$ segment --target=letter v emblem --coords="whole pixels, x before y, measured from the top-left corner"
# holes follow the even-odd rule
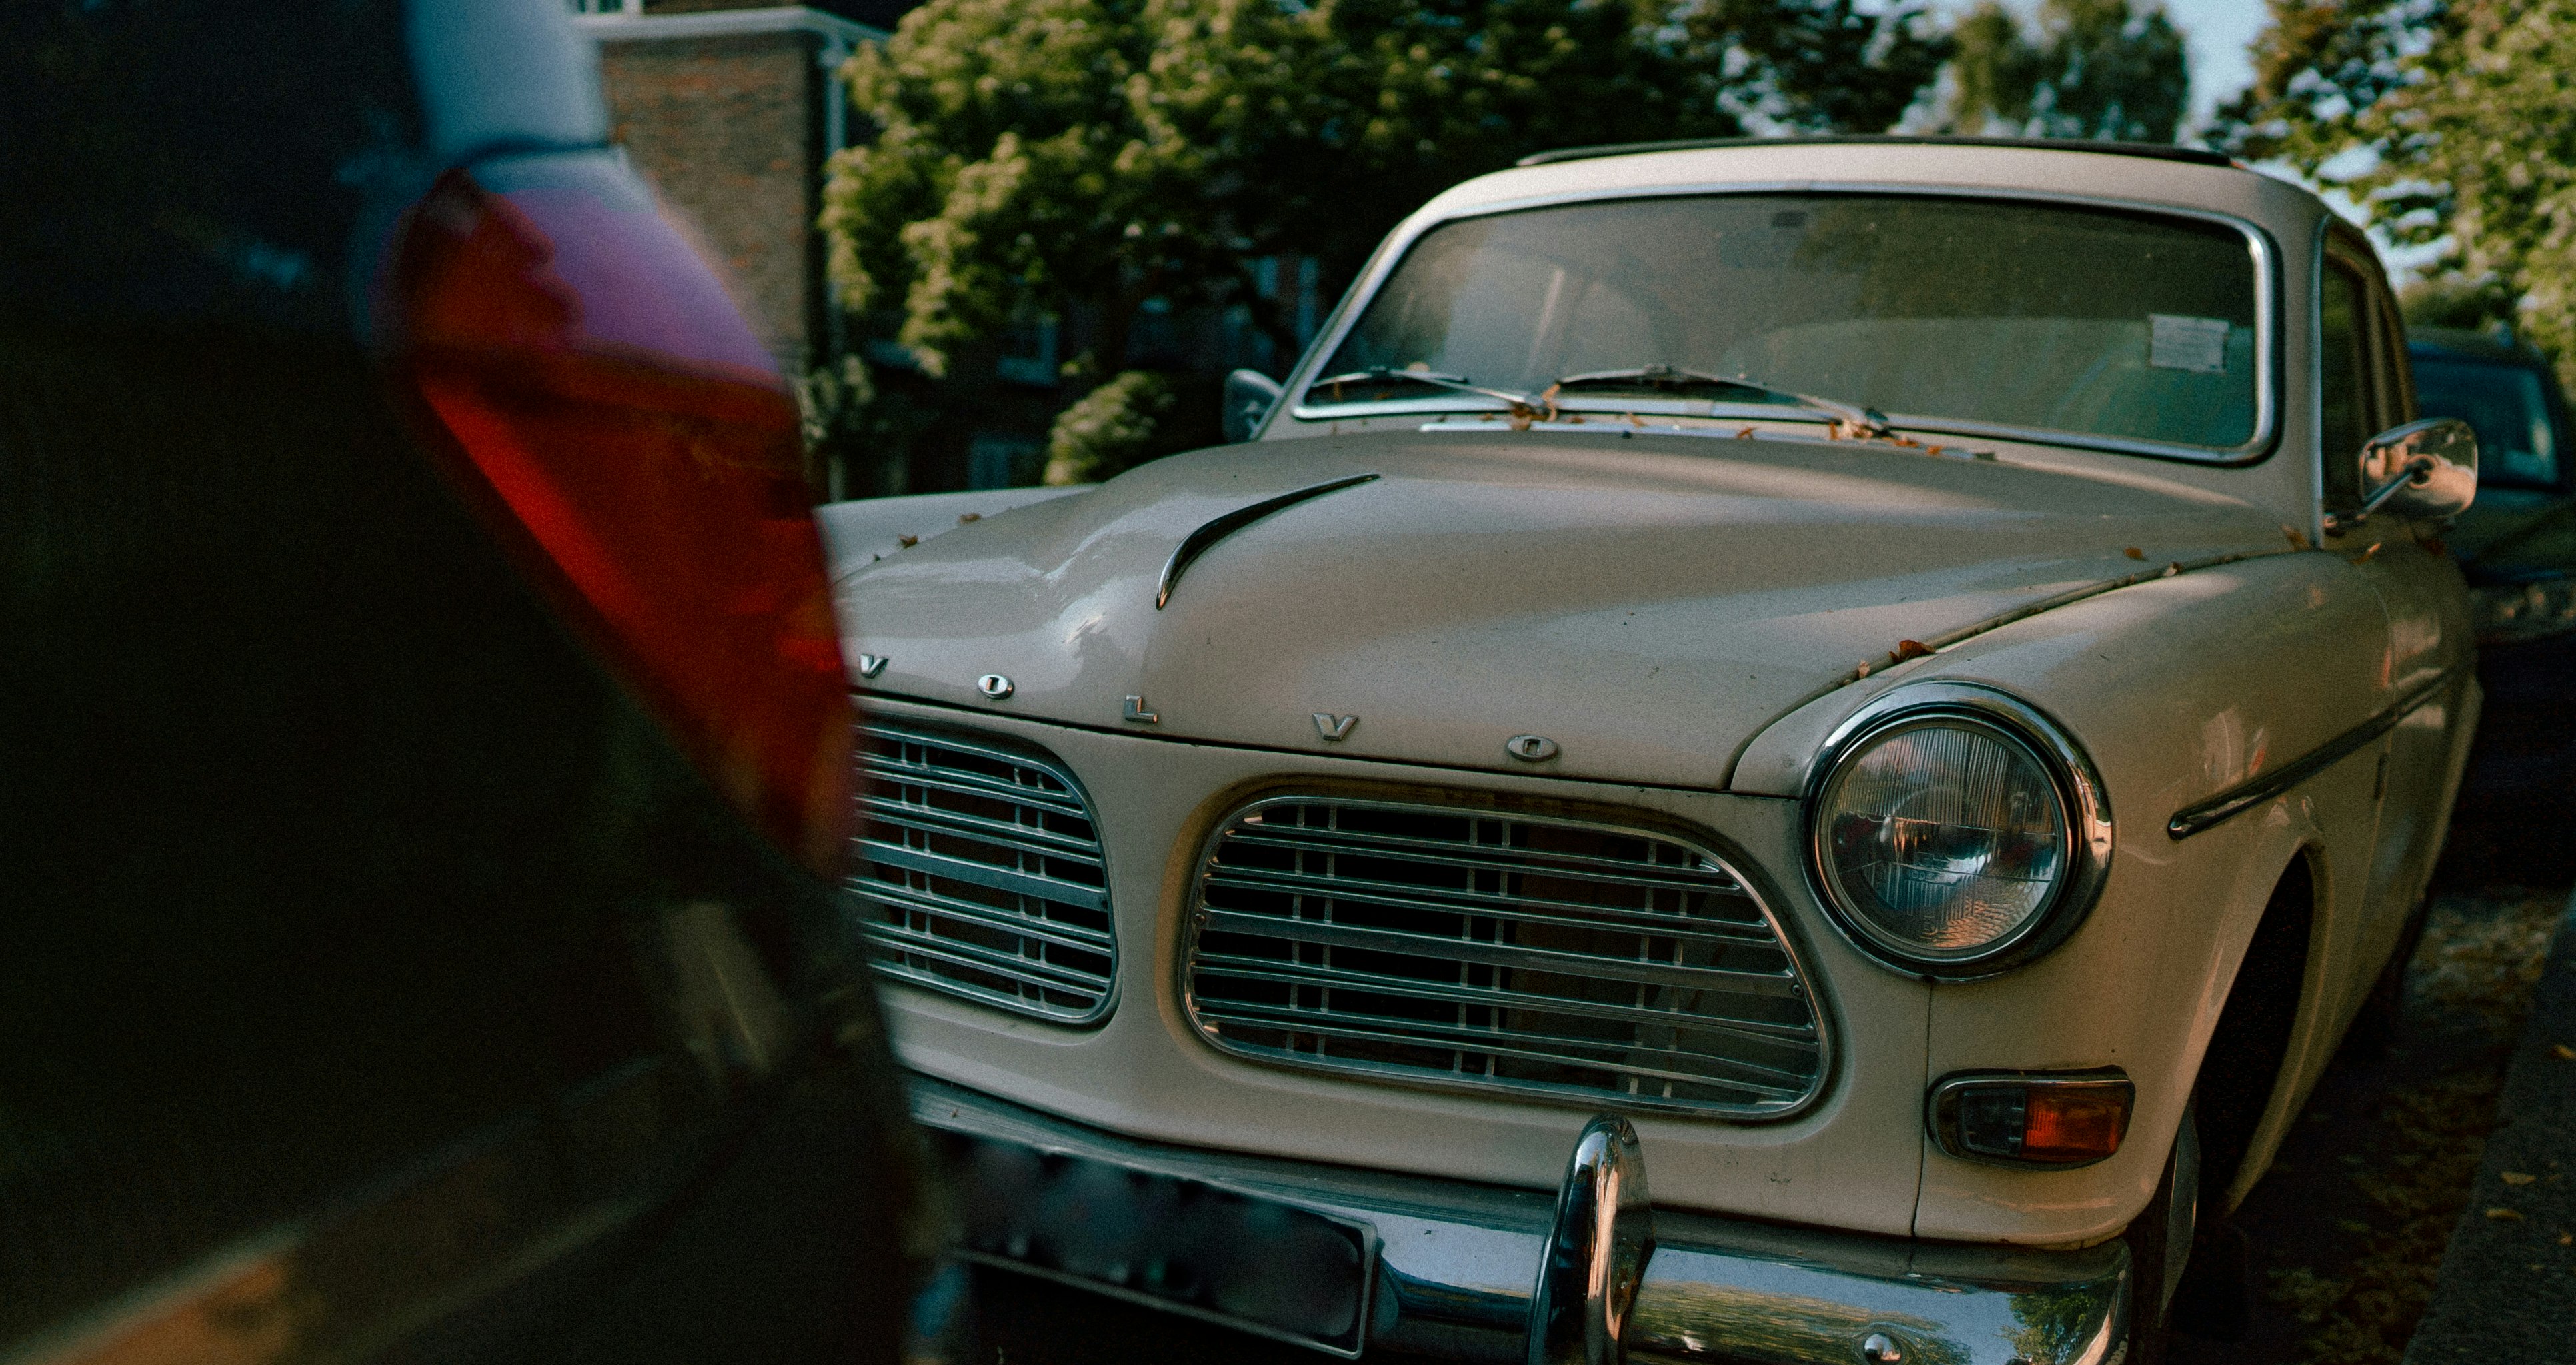
[[[1313,713],[1312,718],[1321,738],[1328,741],[1339,741],[1345,739],[1360,717],[1356,715],[1336,715],[1325,713]]]

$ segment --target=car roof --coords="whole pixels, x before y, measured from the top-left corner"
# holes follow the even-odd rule
[[[1736,189],[1770,189],[1788,192],[1891,189],[2019,195],[2042,199],[2096,199],[2110,204],[2172,208],[2232,216],[2266,229],[2287,250],[2303,252],[2317,225],[2331,216],[2323,202],[2301,186],[2233,164],[2215,153],[2182,148],[2142,148],[2135,144],[2032,139],[1835,137],[1721,140],[1716,142],[1571,149],[1460,183],[1426,203],[1416,220],[1431,220],[1594,197]]]
[[[1951,136],[1947,135],[1844,134],[1801,138],[1712,138],[1579,146],[1539,152],[1519,159],[1514,165],[1524,167],[1652,152],[1768,145],[1790,140],[1809,146],[1832,145],[1878,145],[2012,147],[2056,151],[2074,151],[2140,157],[2222,167],[2242,167],[2226,154],[2202,148],[2119,140]]]

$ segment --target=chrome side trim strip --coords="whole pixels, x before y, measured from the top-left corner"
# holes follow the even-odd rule
[[[1174,551],[1162,570],[1155,603],[1157,611],[1167,606],[1177,582],[1188,567],[1223,538],[1287,507],[1346,488],[1381,478],[1373,472],[1326,482],[1276,496],[1224,514],[1193,530]]]
[[[2223,823],[2234,816],[2277,797],[2377,739],[2453,684],[2455,675],[2447,671],[2355,727],[2331,739],[2310,752],[2266,774],[2258,775],[2175,812],[2165,827],[2170,839],[2179,841]]]

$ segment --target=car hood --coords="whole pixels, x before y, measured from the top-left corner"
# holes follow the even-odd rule
[[[873,691],[1162,737],[1333,752],[1368,758],[1702,787],[1721,787],[1741,746],[1790,707],[1894,662],[1906,642],[1943,643],[2064,596],[2178,565],[2287,548],[2278,519],[2235,501],[2156,480],[1928,455],[1891,444],[1608,434],[1403,432],[1241,445],[1156,461],[1089,492],[991,516],[886,555],[836,565],[836,598],[854,670]],[[1377,478],[1299,502],[1226,534],[1191,563],[1160,610],[1157,585],[1177,546],[1210,521],[1284,493],[1365,473]],[[1552,740],[1535,763],[1506,750],[1522,734]],[[977,680],[996,673],[1011,680],[1007,697],[988,699]]]

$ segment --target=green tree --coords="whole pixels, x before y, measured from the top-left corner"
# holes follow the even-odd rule
[[[2171,142],[2186,107],[2189,77],[2182,38],[2159,7],[2133,8],[2131,0],[2043,0],[2033,33],[1995,0],[1985,0],[1953,29],[1953,91],[1948,124],[1958,132],[1995,130],[2035,136]]]
[[[1934,30],[1928,10],[1918,5],[1889,6],[1868,14],[1852,0],[1700,0],[1682,12],[1683,51],[1704,66],[1707,81],[1727,109],[1776,126],[1808,132],[1884,132],[1894,127],[1929,90],[1953,47],[1948,34]]]
[[[1884,129],[1917,98],[1945,52],[1914,4],[1869,17],[1847,0],[1689,0],[1680,10],[1656,0],[932,0],[844,70],[854,101],[877,135],[834,159],[822,218],[838,300],[870,330],[893,333],[931,377],[962,377],[961,359],[1035,317],[1082,318],[1090,338],[1067,372],[1103,394],[1080,419],[1120,437],[1106,446],[1062,428],[1051,447],[1099,451],[1095,470],[1162,448],[1150,412],[1109,413],[1119,396],[1168,398],[1168,389],[1122,378],[1135,323],[1146,306],[1240,308],[1287,355],[1297,340],[1281,302],[1256,286],[1261,262],[1289,255],[1317,261],[1326,292],[1346,284],[1389,226],[1446,186],[1551,146],[1738,134],[1743,110],[1793,127]]]
[[[2563,378],[2576,381],[2576,95],[2563,74],[2576,66],[2576,0],[2383,0],[2379,3],[2272,0],[2272,23],[2257,46],[2257,83],[2223,112],[2225,144],[2241,156],[2287,160],[2312,178],[2345,189],[2392,242],[2443,247],[2413,301],[2427,317],[2458,323],[2510,318],[2560,361]]]

